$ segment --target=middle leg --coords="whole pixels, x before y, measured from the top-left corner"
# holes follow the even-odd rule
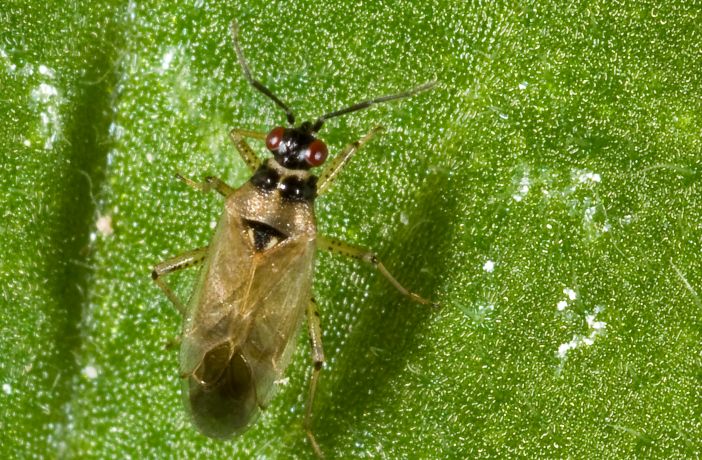
[[[317,244],[318,248],[334,253],[345,255],[370,264],[382,274],[401,294],[418,303],[435,307],[439,307],[438,302],[430,301],[407,289],[399,283],[378,258],[375,253],[367,249],[349,244],[342,241],[329,238],[322,235],[317,235]]]
[[[168,284],[162,278],[166,275],[191,267],[198,265],[204,261],[207,255],[208,246],[205,246],[189,251],[168,259],[158,264],[154,267],[151,275],[154,283],[164,292],[167,297],[173,304],[178,312],[184,317],[187,315],[187,307],[175,294]]]

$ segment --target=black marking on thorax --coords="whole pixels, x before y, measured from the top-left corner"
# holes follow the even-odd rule
[[[248,227],[253,246],[256,252],[262,252],[272,248],[288,238],[287,235],[267,224],[253,220],[245,219],[244,224]]]
[[[316,187],[317,181],[317,177],[311,174],[305,179],[295,174],[282,175],[275,169],[264,163],[258,169],[251,178],[250,182],[259,189],[265,191],[271,191],[277,189],[283,199],[287,201],[302,202],[313,202],[316,197],[317,192]]]

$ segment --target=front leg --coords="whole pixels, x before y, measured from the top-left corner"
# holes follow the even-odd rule
[[[251,173],[253,173],[260,167],[261,162],[253,150],[246,141],[245,138],[251,138],[265,141],[267,134],[255,131],[235,128],[230,131],[230,138],[241,157],[247,165]]]
[[[328,189],[335,179],[339,172],[343,169],[353,156],[357,152],[378,133],[384,129],[379,125],[375,127],[359,140],[345,146],[340,153],[336,155],[330,163],[329,162],[320,175],[317,184],[317,192],[318,196],[323,195]]]
[[[196,182],[186,177],[179,173],[176,173],[176,178],[180,180],[192,188],[203,193],[207,193],[214,190],[223,196],[226,197],[235,192],[235,189],[230,186],[220,179],[214,176],[210,176],[206,177],[204,182]]]

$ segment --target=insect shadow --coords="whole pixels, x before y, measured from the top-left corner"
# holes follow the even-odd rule
[[[358,425],[354,422],[363,418],[369,407],[378,405],[385,390],[407,366],[407,362],[421,340],[421,332],[435,312],[408,302],[390,287],[384,286],[382,277],[376,277],[367,297],[361,301],[359,318],[348,335],[344,346],[335,358],[335,368],[325,386],[325,397],[321,399],[318,414],[319,435],[330,450],[339,444],[334,441],[335,434],[352,432]],[[441,282],[451,268],[448,256],[456,227],[451,225],[458,207],[458,199],[450,191],[451,187],[448,169],[437,169],[432,171],[425,184],[419,187],[423,192],[415,209],[408,217],[410,224],[386,238],[383,253],[390,259],[397,259],[397,254],[405,248],[411,248],[411,254],[406,257],[402,272],[403,278],[422,291],[439,292]],[[372,277],[373,272],[364,270],[364,276]]]

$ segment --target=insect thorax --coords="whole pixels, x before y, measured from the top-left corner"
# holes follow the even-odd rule
[[[308,171],[285,168],[271,158],[259,167],[250,180],[229,197],[226,205],[229,216],[241,224],[250,237],[253,247],[257,251],[264,251],[275,246],[279,242],[291,239],[315,239],[316,229],[314,210],[314,199],[316,195],[316,184],[317,178]]]
[[[258,168],[249,181],[257,188],[266,192],[277,192],[284,201],[293,202],[305,202],[312,203],[316,196],[316,189],[317,177],[305,170],[291,169],[282,166],[274,159],[270,158]]]

